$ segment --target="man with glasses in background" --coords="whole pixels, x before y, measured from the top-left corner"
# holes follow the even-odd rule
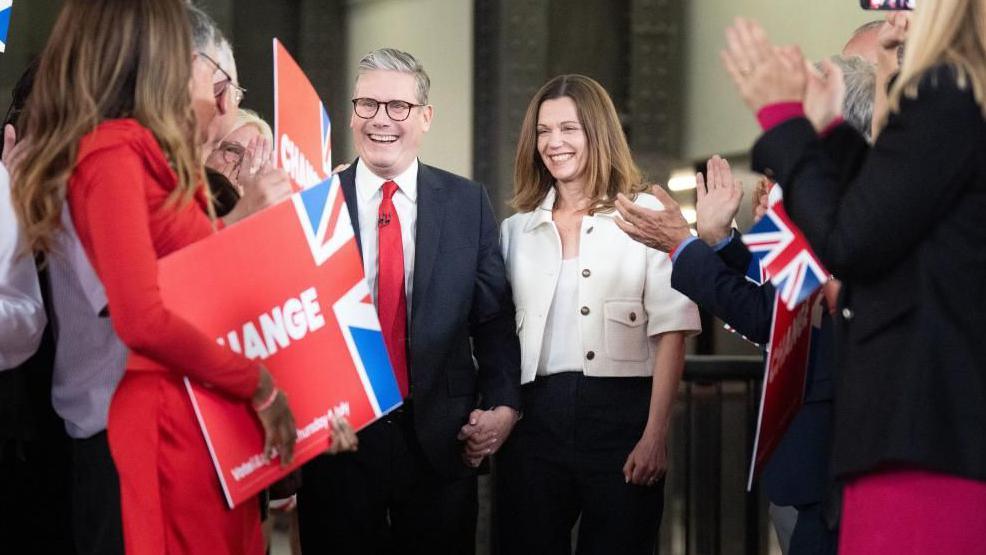
[[[350,124],[358,159],[339,175],[369,285],[404,405],[360,432],[358,452],[314,459],[304,467],[299,502],[302,548],[305,553],[433,553],[466,554],[474,552],[477,509],[476,465],[503,444],[519,414],[519,346],[515,331],[515,314],[500,252],[498,226],[486,190],[478,183],[418,162],[421,139],[430,127],[434,111],[428,100],[430,81],[421,64],[410,54],[389,48],[368,53],[359,63]]]

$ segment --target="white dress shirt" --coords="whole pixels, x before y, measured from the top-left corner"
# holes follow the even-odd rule
[[[686,297],[672,288],[670,282],[672,263],[667,254],[649,248],[631,239],[615,224],[616,210],[582,217],[578,259],[578,311],[575,317],[579,331],[580,370],[587,376],[610,377],[652,376],[658,336],[667,332],[682,331],[694,334],[701,330],[697,307]],[[521,346],[522,385],[535,379],[545,344],[547,321],[562,269],[562,248],[560,238],[552,220],[555,191],[553,187],[540,206],[531,212],[515,214],[503,222],[501,229],[501,245],[516,308],[516,323]],[[639,194],[635,203],[646,208],[658,209],[662,206],[653,195]]]
[[[117,386],[125,371],[127,349],[114,332],[110,318],[104,313],[107,303],[105,291],[78,237],[66,202],[62,214],[62,230],[55,235],[55,250],[48,258],[48,273],[50,285],[50,301],[55,342],[55,354],[52,381],[52,406],[65,422],[66,431],[72,438],[88,438],[106,429],[110,402]]]
[[[40,342],[46,322],[36,267],[32,256],[24,252],[24,244],[12,204],[9,174],[4,166],[0,163],[0,371],[15,367],[35,353]]]
[[[358,201],[358,213],[364,272],[375,305],[377,300],[378,262],[378,249],[379,239],[377,222],[382,195],[382,186],[386,180],[372,173],[360,159],[356,161],[355,185]],[[416,158],[406,170],[392,179],[399,188],[392,199],[400,221],[404,260],[405,286],[408,313],[410,317],[415,250],[415,238],[417,211],[417,191],[418,162]]]

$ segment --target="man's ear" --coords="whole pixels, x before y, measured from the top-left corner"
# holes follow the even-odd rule
[[[430,104],[422,108],[423,127],[423,131],[427,132],[430,128],[434,113],[433,110],[433,106]]]

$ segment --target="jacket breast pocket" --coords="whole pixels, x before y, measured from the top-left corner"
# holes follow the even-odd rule
[[[647,360],[649,353],[649,344],[647,334],[647,316],[641,301],[635,300],[614,300],[604,302],[604,324],[603,329],[605,346],[608,357],[615,361],[628,361],[639,362]]]

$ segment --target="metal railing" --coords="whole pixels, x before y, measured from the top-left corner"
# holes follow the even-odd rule
[[[768,520],[766,516],[766,503],[756,486],[747,494],[746,487],[759,403],[764,360],[758,356],[691,355],[687,358],[684,376],[672,424],[669,471],[665,494],[665,512],[661,530],[660,553],[674,555],[766,555],[768,547]]]

